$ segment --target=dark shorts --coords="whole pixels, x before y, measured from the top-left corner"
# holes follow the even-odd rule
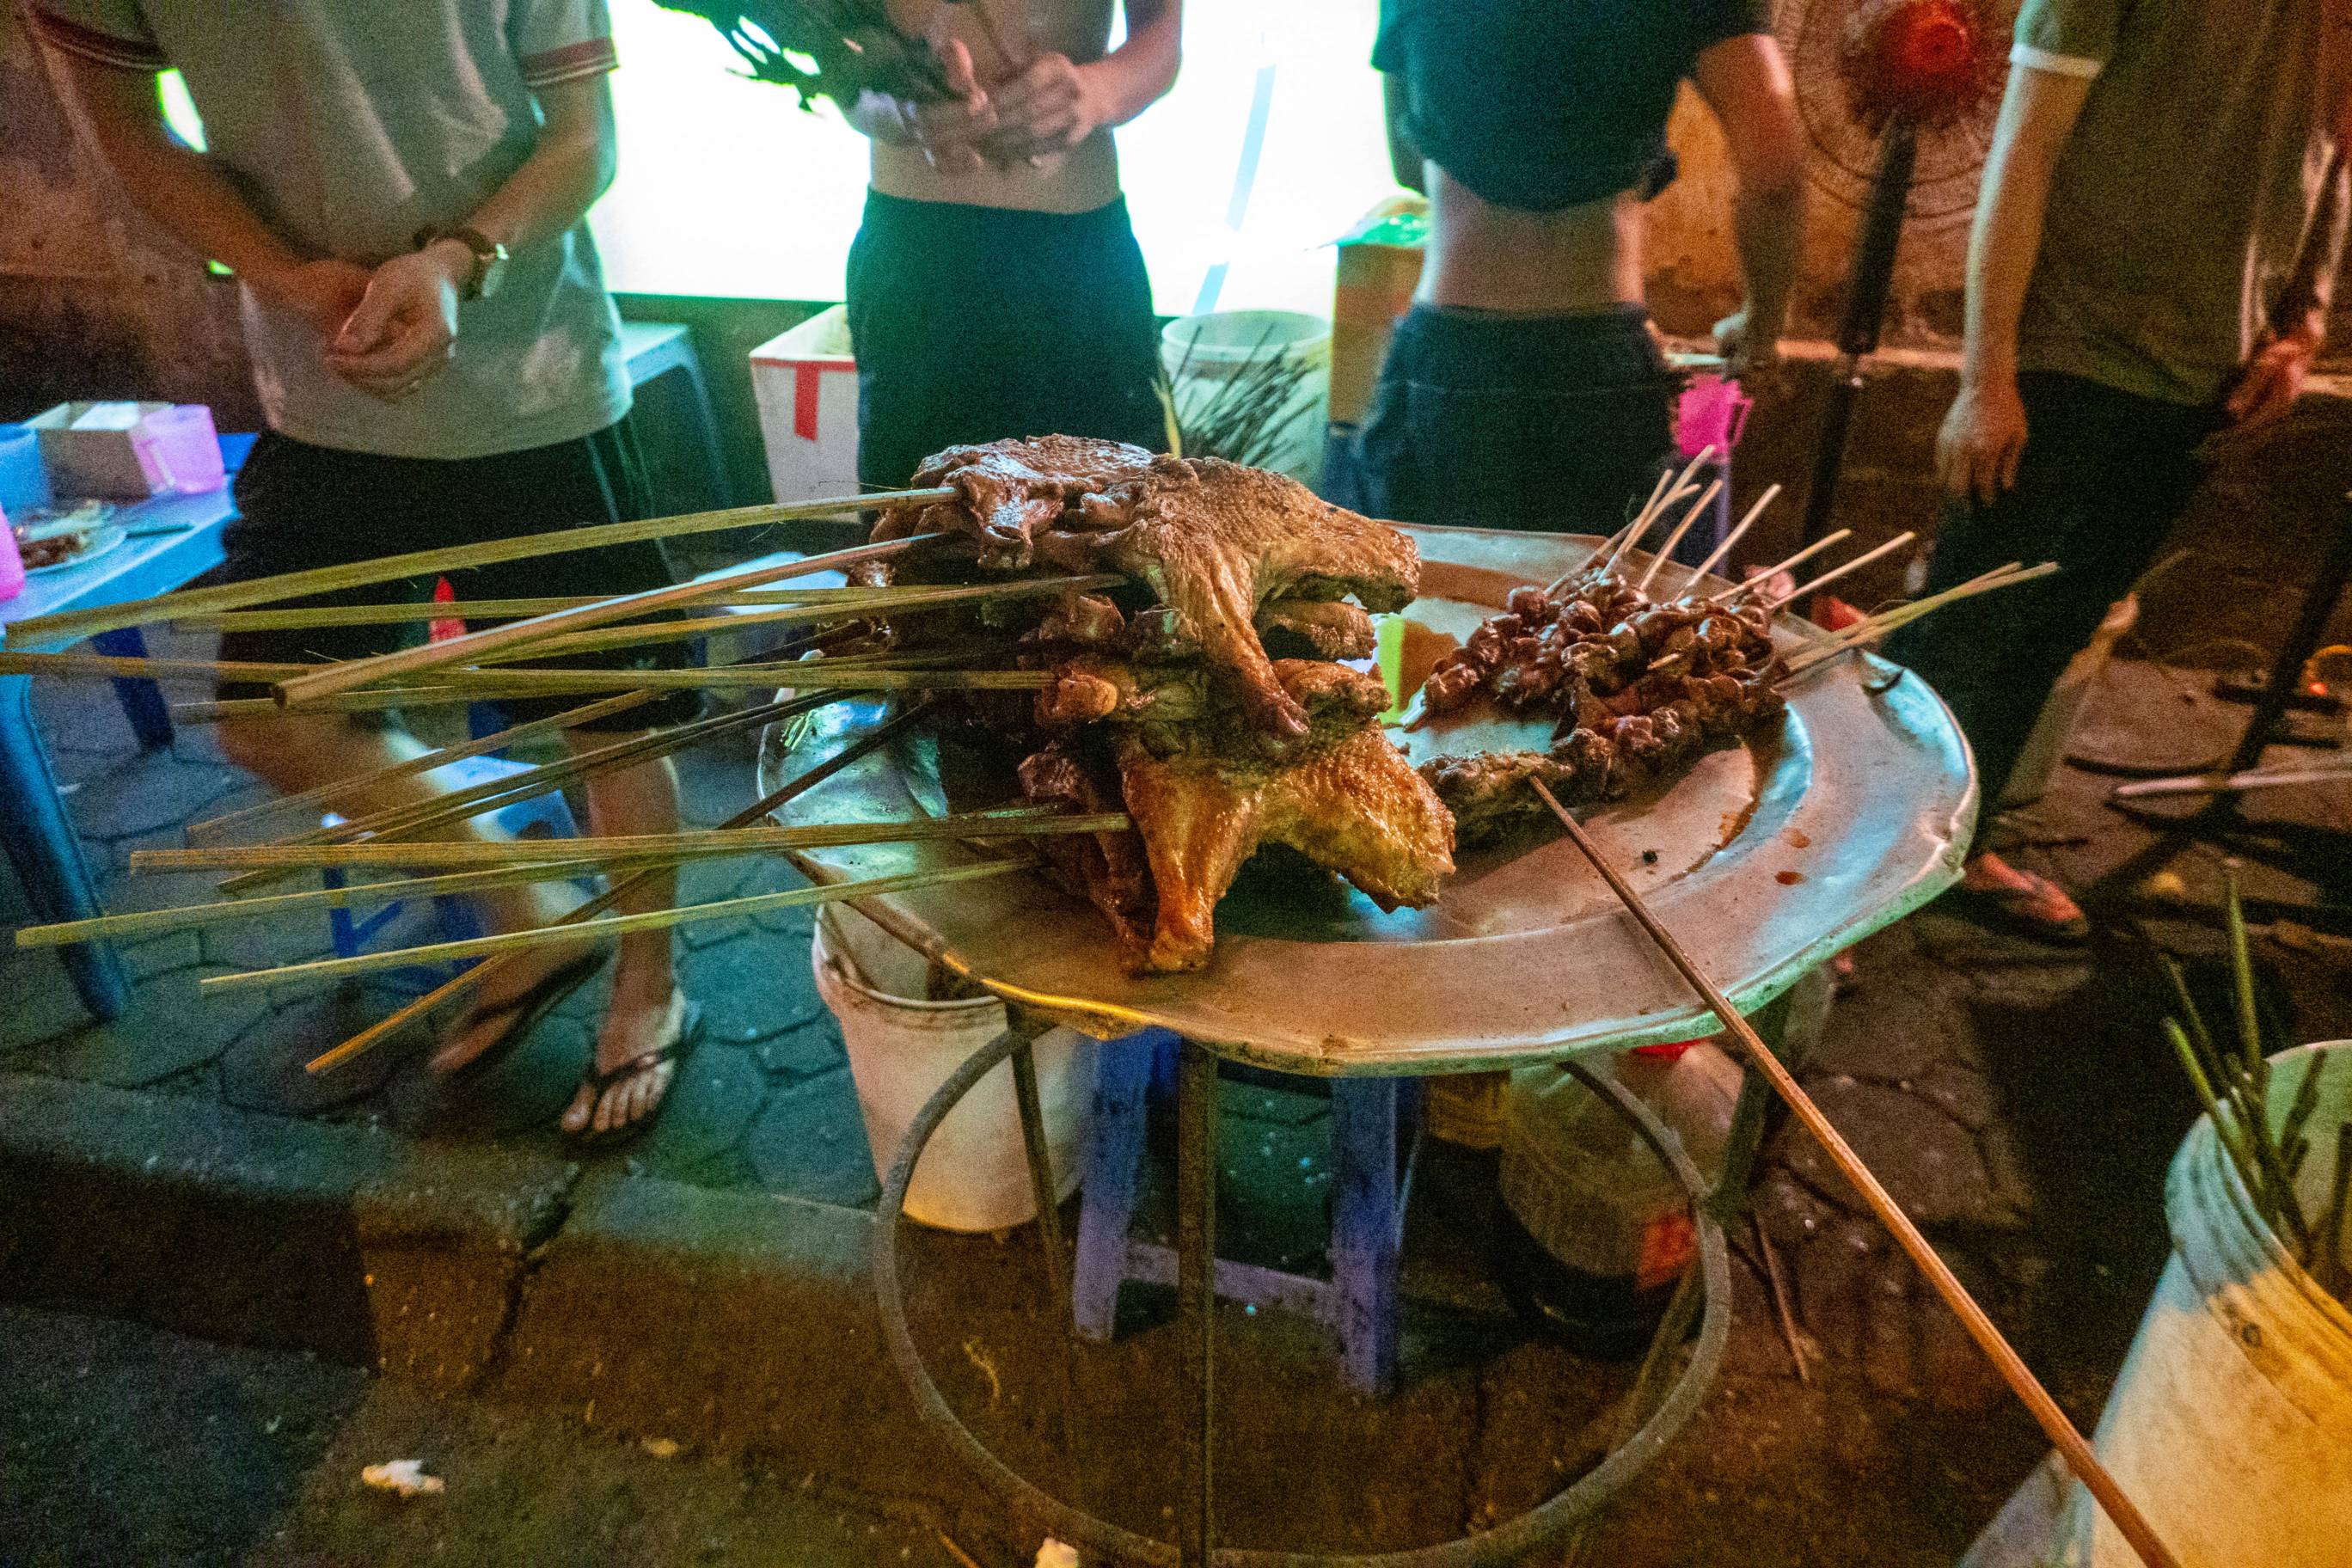
[[[1363,509],[1376,516],[1417,523],[1605,534],[1620,528],[1648,496],[1660,471],[1675,460],[1674,416],[1679,384],[1639,307],[1561,316],[1521,317],[1417,304],[1396,328],[1360,441]]]
[[[651,516],[642,465],[622,425],[577,440],[479,458],[439,460],[388,457],[316,447],[271,432],[259,437],[235,482],[237,516],[225,531],[225,580],[234,582],[420,550],[449,549],[499,538]],[[662,587],[674,581],[656,544],[646,542],[457,570],[446,574],[458,599],[611,595]],[[361,658],[390,651],[423,638],[423,623],[226,632],[219,656],[226,660],[278,662]],[[431,596],[435,578],[419,576],[273,604],[266,607],[420,602]],[[629,668],[681,667],[691,644],[671,642],[562,658],[565,666]],[[680,691],[583,728],[635,731],[691,717],[697,694]],[[527,721],[596,700],[592,694],[499,700],[512,722]],[[250,686],[222,689],[224,696],[262,695]]]
[[[1066,215],[907,200],[871,191],[847,263],[847,312],[860,380],[858,477],[868,489],[899,489],[925,458],[950,445],[1055,434],[1128,441],[1156,451],[1165,447],[1164,421],[1153,390],[1157,338],[1149,281],[1122,198],[1087,214]]]

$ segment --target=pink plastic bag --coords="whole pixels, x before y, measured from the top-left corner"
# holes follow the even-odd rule
[[[1712,371],[1694,374],[1679,398],[1677,413],[1677,442],[1685,458],[1692,458],[1710,446],[1727,455],[1741,437],[1753,403],[1742,394],[1738,383]]]
[[[26,574],[15,536],[4,510],[0,510],[0,603],[12,599],[20,594],[26,584]]]

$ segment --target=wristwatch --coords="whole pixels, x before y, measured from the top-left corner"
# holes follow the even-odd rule
[[[497,291],[510,258],[507,247],[469,226],[429,226],[417,231],[414,247],[419,250],[442,239],[455,240],[467,247],[473,257],[473,266],[461,290],[461,298],[468,300],[488,299]]]

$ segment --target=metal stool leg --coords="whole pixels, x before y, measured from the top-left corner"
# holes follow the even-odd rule
[[[56,782],[29,712],[29,677],[0,677],[0,842],[16,869],[30,904],[45,923],[89,919],[100,913],[77,832],[58,799]],[[58,952],[86,1010],[102,1023],[121,1017],[129,1005],[129,985],[113,946],[104,941],[92,941],[64,947]]]
[[[1186,1568],[1211,1568],[1215,1546],[1213,1481],[1215,1278],[1215,1216],[1218,1095],[1217,1058],[1188,1039],[1182,1043],[1179,1076],[1178,1225],[1178,1307],[1184,1376],[1189,1393],[1189,1437],[1178,1508],[1180,1563]]]
[[[110,684],[141,746],[152,750],[170,746],[174,734],[168,708],[154,680],[115,677]],[[148,654],[141,629],[134,626],[98,634],[89,640],[101,655],[122,658],[144,658]]]
[[[1148,1131],[1148,1102],[1160,1034],[1156,1031],[1103,1044],[1098,1055],[1072,1291],[1072,1322],[1079,1337],[1103,1342],[1112,1337],[1119,1289],[1129,1272],[1129,1231]]]
[[[1332,1267],[1339,1329],[1347,1381],[1360,1392],[1381,1393],[1393,1386],[1397,1372],[1400,1199],[1398,1168],[1399,1079],[1336,1079],[1331,1086],[1331,1112],[1337,1183],[1333,1199]]]

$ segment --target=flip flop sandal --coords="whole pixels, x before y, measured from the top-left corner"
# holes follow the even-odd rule
[[[684,1003],[677,1032],[669,1042],[606,1070],[592,1068],[581,1081],[595,1092],[591,1103],[591,1117],[606,1091],[617,1084],[667,1062],[681,1065],[699,1038],[704,1020],[701,1005],[690,1000]],[[666,1109],[677,1083],[676,1072],[651,1110],[625,1124],[599,1132],[591,1128],[564,1135],[575,1145],[596,1148],[615,1146],[643,1135]]]
[[[2039,905],[2053,892],[2063,891],[2046,878],[2025,871],[2033,886],[2023,888],[1981,889],[1956,889],[1978,911],[2016,933],[2055,945],[2078,947],[2086,942],[2092,930],[2087,917],[2079,913],[2071,919],[2058,921],[2039,912]]]
[[[467,1062],[446,1074],[443,1081],[453,1086],[477,1081],[510,1057],[533,1028],[602,967],[608,954],[602,948],[582,955],[518,994],[468,1015],[467,1026],[493,1019],[512,1018],[497,1038]]]

